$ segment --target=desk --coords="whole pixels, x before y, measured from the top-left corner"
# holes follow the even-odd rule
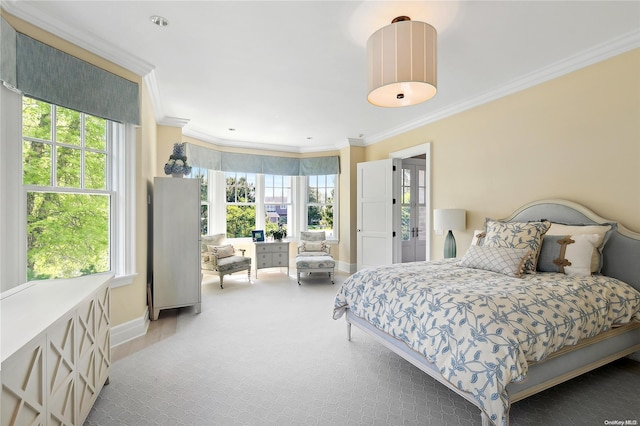
[[[277,267],[287,267],[287,275],[289,275],[289,242],[254,242],[255,252],[255,263],[256,279],[258,274],[258,269]]]

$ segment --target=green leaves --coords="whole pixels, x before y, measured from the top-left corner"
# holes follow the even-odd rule
[[[110,267],[110,194],[106,192],[108,188],[107,175],[108,161],[107,120],[29,98],[23,96],[23,184],[31,186],[27,193],[27,279],[66,278],[92,273],[109,271]],[[64,188],[74,189],[73,193],[60,191]]]

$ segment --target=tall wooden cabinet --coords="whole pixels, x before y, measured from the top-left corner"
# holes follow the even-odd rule
[[[160,310],[194,305],[198,314],[201,310],[201,302],[200,223],[200,183],[198,179],[162,177],[156,177],[154,181],[153,200],[153,257],[152,320],[157,320]]]

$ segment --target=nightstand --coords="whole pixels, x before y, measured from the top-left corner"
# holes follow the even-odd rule
[[[258,269],[277,267],[287,267],[287,275],[289,275],[289,242],[254,242],[255,252],[255,271],[257,279]]]

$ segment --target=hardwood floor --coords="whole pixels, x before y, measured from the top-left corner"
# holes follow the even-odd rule
[[[142,349],[152,345],[176,333],[177,318],[181,308],[161,310],[157,321],[151,321],[145,335],[121,344],[112,348],[111,358],[113,363]]]

